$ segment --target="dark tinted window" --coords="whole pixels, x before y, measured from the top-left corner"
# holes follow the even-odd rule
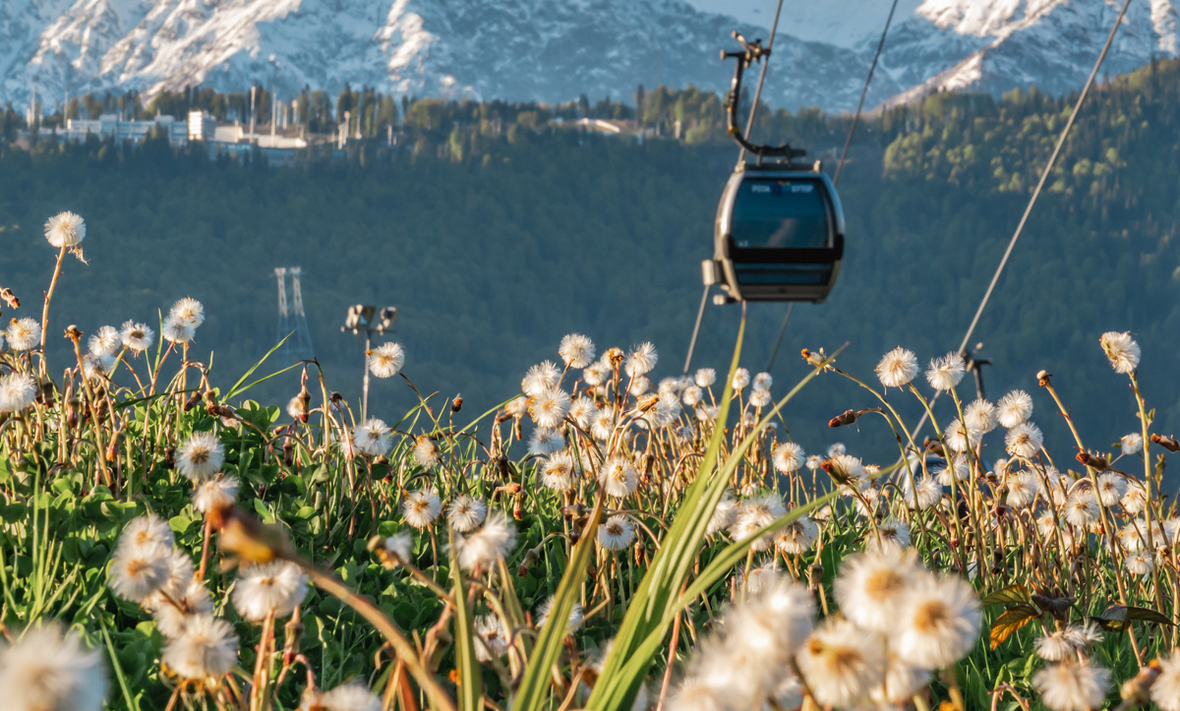
[[[732,216],[732,235],[736,248],[815,248],[828,246],[828,214],[822,192],[822,183],[809,179],[747,179],[739,185]]]

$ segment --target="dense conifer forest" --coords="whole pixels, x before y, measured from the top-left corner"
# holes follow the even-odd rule
[[[354,394],[363,366],[355,337],[339,332],[349,303],[395,304],[402,310],[395,336],[408,350],[406,373],[427,392],[461,393],[476,415],[515,394],[528,365],[556,355],[556,343],[568,332],[585,332],[602,348],[650,339],[661,352],[656,378],[680,373],[700,294],[699,261],[710,256],[713,211],[737,150],[724,136],[720,96],[661,87],[639,93],[631,106],[583,100],[560,106],[394,101],[365,89],[332,99],[310,93],[300,121],[310,133],[326,129],[347,110],[363,137],[334,160],[326,150],[308,150],[294,168],[269,168],[263,159],[211,159],[203,146],[175,150],[160,138],[133,148],[96,141],[69,145],[55,141],[48,120],[33,142],[15,142],[20,120],[10,109],[0,121],[0,285],[13,288],[26,307],[3,315],[33,315],[55,255],[40,234],[42,221],[61,210],[75,210],[87,220],[86,266],[71,263],[54,302],[49,340],[58,364],[67,356],[61,330],[73,322],[86,332],[131,318],[152,322],[180,296],[202,300],[209,316],[195,348],[214,351],[214,381],[231,384],[276,342],[275,266],[300,265],[313,344],[332,388]],[[1052,372],[1065,401],[1086,413],[1078,423],[1088,441],[1110,443],[1138,426],[1096,343],[1103,330],[1132,330],[1144,349],[1142,384],[1164,430],[1180,430],[1180,384],[1172,374],[1180,343],[1180,267],[1175,240],[1180,217],[1180,66],[1163,62],[1105,82],[1090,99],[977,333],[989,396],[1020,386],[1033,394],[1051,441],[1071,441],[1035,383],[1038,368]],[[1032,90],[1002,97],[943,93],[862,123],[839,186],[848,221],[848,255],[835,292],[825,305],[796,307],[774,369],[777,390],[805,373],[798,349],[849,345],[840,358],[852,370],[867,372],[886,350],[901,344],[928,360],[957,346],[1076,97],[1053,98]],[[844,382],[824,378],[809,386],[786,419],[803,446],[818,451],[837,439],[873,455],[890,451],[879,433],[827,432],[830,416],[871,403]],[[849,118],[763,109],[754,138],[803,145],[831,171]],[[206,108],[228,119],[244,117],[241,96],[189,91],[140,107],[135,96],[118,98],[139,116]],[[725,366],[736,335],[739,306],[708,307],[694,365]],[[753,305],[743,364],[755,372],[765,367],[785,306]],[[552,121],[594,116],[633,121],[657,134],[645,139],[592,135]],[[374,387],[371,410],[393,420],[411,404],[401,390],[381,382]],[[294,371],[249,393],[263,400],[284,402],[298,387]],[[111,97],[82,97],[66,114],[101,113]],[[389,125],[396,125],[398,146],[386,145]]]

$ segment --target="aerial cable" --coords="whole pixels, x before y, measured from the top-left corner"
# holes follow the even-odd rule
[[[888,31],[899,0],[893,0],[893,2],[866,78],[854,117],[833,177],[833,184],[837,183],[859,120],[869,87],[879,60]]]
[[[1062,149],[1083,103],[1089,92],[1127,11],[1131,0],[1125,0],[1112,29],[1067,122],[1060,135],[1053,152],[1028,203],[1021,219],[994,274],[982,300],[960,345],[958,352],[962,353],[969,342],[984,310],[992,295],[1000,277],[1036,203]],[[922,417],[912,432],[915,437],[929,417],[927,412]],[[932,400],[932,404],[943,391],[939,391]]]
[[[770,371],[776,358],[779,349],[790,317],[794,306],[794,302],[789,302],[787,311],[782,322],[778,336],[767,365],[765,369],[766,373]]]

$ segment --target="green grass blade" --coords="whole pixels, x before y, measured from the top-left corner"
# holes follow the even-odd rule
[[[99,621],[101,630],[108,653],[109,658],[128,709],[135,711],[140,711],[140,707],[138,703],[132,696],[112,642],[105,624],[101,619]]]
[[[235,384],[230,389],[227,395],[223,399],[228,400],[238,393],[240,388],[247,380],[265,361],[289,339],[294,332],[290,333],[271,348],[262,358],[243,374]]]
[[[233,393],[233,394],[240,395],[259,384],[296,368],[300,368],[303,364],[301,362],[297,362],[283,369],[262,377],[249,383]]]
[[[710,487],[723,437],[733,392],[732,381],[739,364],[745,325],[744,317],[739,329],[730,368],[727,375],[716,422],[710,442],[695,479],[685,492],[682,509],[675,518],[629,605],[599,679],[587,703],[588,708],[603,708],[602,703],[616,685],[638,689],[631,678],[624,682],[620,673],[625,663],[639,652],[638,647],[663,620],[668,602],[678,592],[695,558],[712,512],[724,491],[724,487]]]
[[[455,545],[455,533],[451,530],[450,562],[451,576],[454,583],[452,594],[455,607],[455,621],[454,626],[456,665],[459,674],[458,697],[458,711],[481,711],[483,694],[481,672],[475,649],[476,642],[470,608],[468,607]]]
[[[562,643],[567,635],[567,621],[579,592],[582,580],[594,549],[596,529],[602,513],[605,497],[600,494],[587,526],[581,538],[574,548],[567,568],[563,575],[553,599],[548,623],[541,630],[533,655],[525,669],[516,697],[510,704],[513,711],[538,711],[545,706],[548,695],[550,671],[560,655]]]

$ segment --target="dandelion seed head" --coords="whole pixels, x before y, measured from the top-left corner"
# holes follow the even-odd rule
[[[1131,433],[1124,436],[1120,440],[1120,448],[1123,455],[1133,455],[1141,451],[1143,444],[1143,437],[1138,433]]]
[[[381,711],[381,702],[361,681],[353,681],[336,687],[320,696],[314,708],[326,711]]]
[[[653,370],[658,360],[658,354],[653,344],[649,342],[644,342],[638,345],[634,346],[626,358],[624,365],[624,371],[632,378],[645,374]]]
[[[508,653],[509,645],[509,634],[499,615],[492,613],[478,616],[474,619],[475,644],[476,657],[482,662],[488,662],[494,659],[499,659]]]
[[[586,368],[594,359],[597,352],[591,339],[584,335],[578,334],[568,334],[562,338],[558,351],[565,365],[572,368]]]
[[[928,574],[916,581],[905,600],[893,638],[894,648],[900,656],[918,667],[932,669],[945,667],[958,661],[967,655],[978,639],[981,621],[979,602],[971,585],[958,577],[938,577]]]
[[[370,418],[353,429],[352,444],[354,450],[365,456],[374,457],[383,456],[388,452],[391,445],[390,430],[383,420],[376,418]],[[417,448],[415,448],[415,456],[417,453]]]
[[[1024,390],[1013,390],[1005,395],[999,400],[997,408],[997,419],[1000,425],[1010,429],[1018,426],[1026,422],[1033,412],[1033,400]]]
[[[35,379],[30,374],[19,372],[14,372],[0,378],[0,413],[11,412],[19,412],[31,406],[35,400],[37,387]]]
[[[617,455],[608,459],[601,467],[598,474],[599,482],[610,496],[621,498],[627,497],[636,489],[638,482],[638,473],[633,463],[628,459],[622,456]]]
[[[1114,506],[1122,499],[1126,492],[1127,488],[1126,479],[1121,475],[1112,471],[1108,471],[1097,477],[1098,491],[1098,496],[1102,504],[1108,507]]]
[[[563,449],[566,447],[566,442],[563,436],[555,431],[547,430],[539,428],[534,430],[530,438],[529,447],[530,454],[541,456],[547,456]]]
[[[878,377],[883,386],[900,388],[912,381],[919,371],[919,367],[916,354],[899,346],[885,354],[875,369]]]
[[[161,660],[165,666],[183,679],[196,680],[219,679],[225,676],[237,662],[239,642],[229,623],[210,614],[195,614],[186,622],[183,634],[167,643]]]
[[[110,571],[110,586],[116,595],[129,601],[139,603],[166,584],[169,577],[169,555],[170,549],[158,544],[150,545],[120,545],[113,556]]]
[[[242,570],[237,579],[232,597],[235,608],[242,617],[253,622],[261,622],[272,614],[276,619],[287,617],[302,603],[308,592],[307,578],[296,564],[285,561],[251,566]]]
[[[60,624],[52,623],[28,629],[10,645],[0,644],[0,688],[4,693],[4,706],[15,711],[99,711],[104,705],[108,684],[100,650],[89,650],[77,634],[65,631]]]
[[[441,512],[441,501],[433,489],[428,488],[408,494],[405,498],[402,505],[403,515],[408,525],[421,530],[429,527],[435,520]]]
[[[750,375],[748,370],[744,368],[737,368],[734,373],[731,383],[735,392],[742,392],[750,383]]]
[[[161,333],[163,338],[171,343],[185,344],[191,342],[195,334],[193,327],[180,322],[170,317],[163,322]]]
[[[64,211],[50,218],[44,225],[46,239],[54,247],[60,249],[77,247],[86,237],[86,226],[82,217],[70,211]]]
[[[774,537],[775,546],[783,553],[796,555],[804,553],[811,548],[818,536],[818,528],[814,522],[806,516],[801,516],[783,527]]]
[[[399,564],[406,564],[413,561],[412,553],[413,549],[413,537],[411,533],[407,531],[400,531],[384,539],[383,544],[385,551],[396,559]]]
[[[946,445],[953,451],[957,453],[964,453],[978,446],[982,438],[983,432],[980,428],[965,425],[956,417],[946,428],[943,434]]]
[[[1131,336],[1130,332],[1117,332],[1111,331],[1103,334],[1100,339],[1100,343],[1113,368],[1117,373],[1126,374],[1133,373],[1138,367],[1140,361],[1141,353],[1139,345]]]
[[[135,354],[141,353],[150,348],[154,341],[154,331],[145,324],[128,320],[122,325],[120,333],[123,346]]]
[[[555,388],[549,388],[541,391],[529,399],[529,412],[535,423],[541,428],[551,430],[555,429],[562,423],[570,408],[571,404],[570,396],[562,390]]]
[[[1151,688],[1151,699],[1160,707],[1161,711],[1180,711],[1180,652],[1174,651],[1170,656],[1159,660],[1160,673]]]
[[[1009,429],[1005,441],[1007,452],[1014,457],[1019,457],[1025,459],[1032,459],[1043,446],[1043,435],[1040,429],[1034,424],[1026,421]]]
[[[960,354],[952,352],[943,357],[931,360],[926,375],[928,383],[937,391],[949,391],[958,385],[965,373],[965,364]]]
[[[1050,665],[1038,671],[1033,677],[1033,686],[1040,693],[1042,703],[1053,711],[1085,711],[1102,706],[1110,685],[1110,671],[1104,668],[1072,660]]]
[[[752,383],[753,390],[769,390],[772,386],[773,382],[773,378],[768,372],[761,372],[754,376]]]
[[[30,350],[39,344],[41,336],[41,326],[32,318],[27,317],[12,320],[7,328],[6,333],[9,348],[15,351],[23,351]]]
[[[706,531],[706,535],[711,536],[722,530],[729,528],[735,520],[737,515],[738,504],[733,499],[730,493],[727,490],[722,496],[712,514]]]
[[[988,400],[980,398],[973,401],[967,405],[964,411],[964,420],[969,428],[978,429],[984,434],[993,431],[997,424],[998,408]]]
[[[610,517],[598,527],[597,535],[598,541],[605,550],[618,551],[628,548],[634,541],[634,526],[626,516],[616,515]]]
[[[488,515],[482,527],[467,537],[457,536],[455,542],[460,568],[470,571],[480,568],[486,570],[510,554],[516,543],[516,531],[514,526],[502,511],[492,511]]]
[[[589,428],[593,417],[597,412],[597,408],[594,403],[589,397],[581,396],[572,401],[569,408],[568,415],[577,425],[580,428],[584,430]]]
[[[555,596],[550,596],[538,607],[535,616],[537,629],[539,630],[545,626],[551,616],[555,600]],[[571,610],[567,623],[567,633],[572,633],[580,626],[584,620],[584,612],[580,603],[575,602]],[[596,661],[600,665],[597,670],[601,671],[602,658]]]
[[[523,392],[530,397],[534,397],[549,389],[556,388],[561,378],[561,372],[553,362],[547,360],[530,368],[522,381],[521,387]]]
[[[97,330],[88,340],[89,351],[97,356],[105,356],[114,355],[122,345],[122,339],[119,330],[112,326],[108,325],[104,325]]]
[[[835,594],[840,608],[848,619],[864,628],[881,632],[888,632],[898,624],[898,609],[907,597],[912,586],[926,574],[917,562],[916,554],[911,551],[888,550],[880,552],[855,555],[845,559],[835,582]]]
[[[716,371],[712,368],[699,368],[694,375],[694,381],[697,386],[703,389],[708,388],[716,382]]]
[[[212,431],[194,432],[176,452],[176,465],[179,472],[192,482],[197,483],[215,474],[220,468],[224,462],[224,448],[220,441]]]
[[[851,706],[867,695],[875,687],[881,685],[885,675],[884,645],[877,635],[869,634],[849,621],[829,618],[815,630],[803,645],[796,657],[797,665],[819,704],[838,707]]]
[[[173,304],[169,313],[170,319],[181,325],[194,329],[198,328],[204,323],[205,317],[204,308],[200,301],[189,297],[184,297]]]
[[[487,513],[487,506],[483,501],[466,494],[460,494],[452,502],[448,510],[447,519],[451,527],[461,533],[470,532],[482,523]]]
[[[388,378],[397,375],[405,365],[405,353],[403,348],[399,343],[387,342],[368,352],[367,363],[370,373],[379,378]]]
[[[571,453],[567,449],[549,455],[542,468],[541,481],[545,487],[555,491],[564,491],[571,488],[575,479],[575,462]]]

